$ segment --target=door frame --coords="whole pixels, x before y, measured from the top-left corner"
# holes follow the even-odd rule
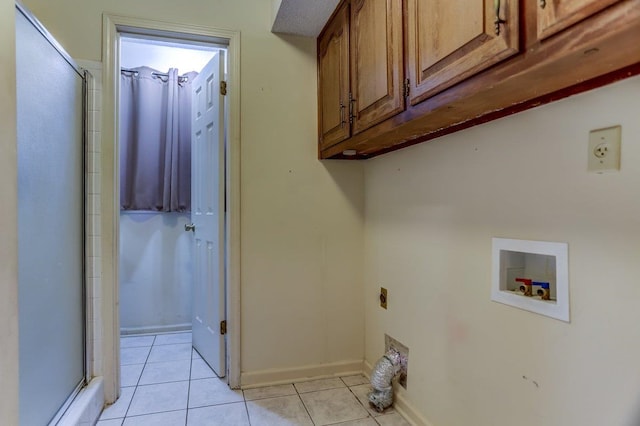
[[[227,315],[227,378],[230,388],[239,388],[241,367],[240,350],[240,32],[202,26],[156,21],[116,15],[103,14],[102,60],[103,72],[103,95],[101,165],[101,218],[102,300],[103,371],[105,399],[108,404],[114,402],[120,394],[119,366],[120,362],[119,284],[119,172],[118,99],[120,67],[119,37],[121,32],[160,36],[196,41],[211,41],[223,39],[227,41],[228,91],[227,100],[228,110],[225,157],[226,174],[225,273]]]

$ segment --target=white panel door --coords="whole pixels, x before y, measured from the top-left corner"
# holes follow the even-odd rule
[[[192,190],[191,215],[194,234],[194,271],[192,331],[193,335],[193,346],[219,377],[224,377],[226,373],[226,352],[225,337],[221,332],[221,323],[225,318],[225,298],[224,267],[225,263],[224,244],[224,199],[225,195],[224,144],[224,99],[220,89],[220,82],[224,72],[224,52],[219,51],[192,82]]]

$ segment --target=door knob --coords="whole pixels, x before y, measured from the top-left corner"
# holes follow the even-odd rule
[[[195,224],[191,223],[184,225],[185,231],[190,231],[195,232]]]

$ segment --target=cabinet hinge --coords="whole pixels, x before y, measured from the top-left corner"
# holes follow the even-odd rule
[[[349,92],[349,124],[353,126],[354,120],[356,117],[354,113],[354,103],[356,100],[353,96],[351,92]]]
[[[220,81],[220,94],[224,96],[227,95],[227,82],[225,81]]]
[[[403,96],[406,98],[408,98],[410,93],[410,79],[406,78],[403,87]]]
[[[227,324],[226,320],[224,320],[220,322],[220,334],[222,335],[226,335],[227,331]]]

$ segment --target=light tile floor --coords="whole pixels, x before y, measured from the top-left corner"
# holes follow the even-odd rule
[[[155,335],[126,336],[121,337],[121,373],[122,393],[117,402],[104,410],[98,422],[98,426],[197,426],[206,425],[243,426],[333,425],[352,426],[401,426],[410,424],[391,408],[380,414],[369,407],[366,395],[369,390],[368,380],[362,375],[324,379],[243,390],[231,390],[224,381],[219,379],[191,346],[191,332]]]

